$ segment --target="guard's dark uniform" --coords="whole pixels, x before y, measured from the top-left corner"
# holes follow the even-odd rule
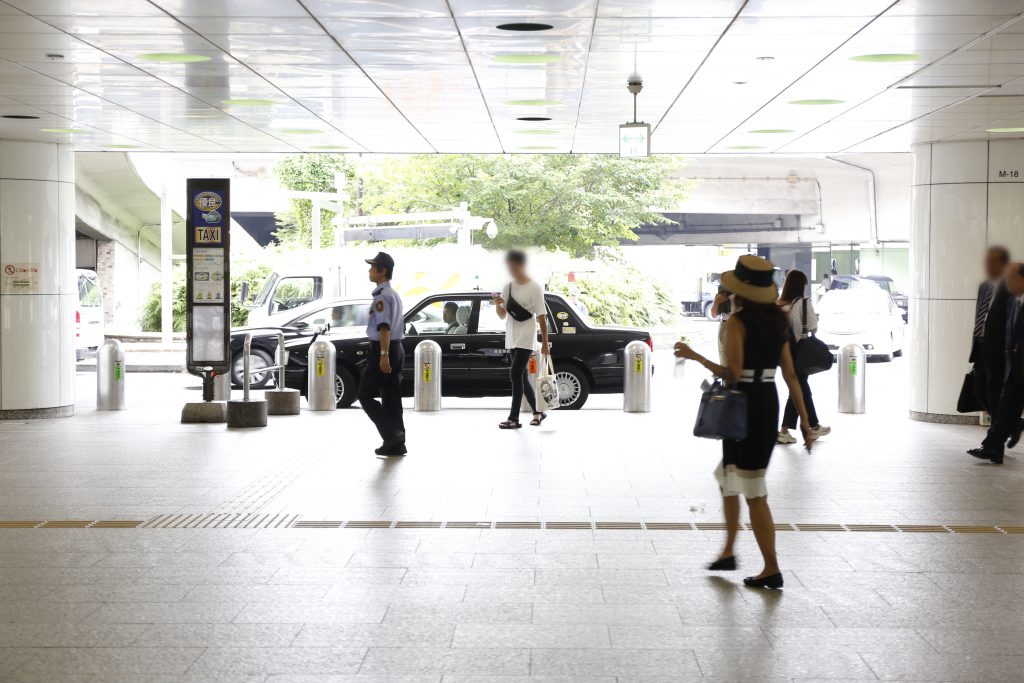
[[[403,308],[400,297],[392,288],[388,281],[374,289],[367,331],[370,342],[370,349],[360,382],[357,397],[363,409],[376,426],[386,446],[396,446],[404,444],[405,440],[401,386],[401,374],[404,364],[404,349],[401,341],[404,336]],[[392,370],[390,374],[383,373],[380,368],[381,349],[379,332],[385,327],[390,330],[389,360]]]

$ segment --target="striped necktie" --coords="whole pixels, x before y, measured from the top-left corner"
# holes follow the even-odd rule
[[[993,295],[993,285],[988,283],[980,299],[976,313],[976,317],[973,334],[974,338],[980,338],[983,336],[985,324]]]

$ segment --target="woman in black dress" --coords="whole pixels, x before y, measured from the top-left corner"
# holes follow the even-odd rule
[[[775,550],[775,527],[767,501],[765,475],[776,440],[779,411],[779,400],[774,381],[776,368],[780,366],[792,399],[800,415],[806,448],[810,451],[813,440],[798,378],[795,371],[790,348],[789,322],[776,303],[778,292],[773,280],[773,265],[759,256],[741,256],[734,270],[722,274],[722,282],[733,294],[733,314],[727,322],[725,330],[725,358],[721,365],[708,360],[683,343],[676,344],[674,355],[695,360],[748,395],[747,436],[743,441],[723,441],[723,458],[715,473],[722,493],[727,533],[725,546],[719,558],[708,567],[712,570],[735,570],[734,544],[739,527],[740,495],[747,499],[752,528],[764,561],[762,573],[743,579],[746,586],[781,589],[783,582]]]

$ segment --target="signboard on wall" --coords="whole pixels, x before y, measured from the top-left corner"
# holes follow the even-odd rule
[[[0,291],[4,294],[34,294],[39,293],[39,277],[40,267],[38,263],[3,263],[2,268],[2,287]]]
[[[230,309],[230,260],[229,237],[230,207],[230,182],[226,179],[188,179],[187,184],[186,254],[187,264],[186,299],[187,305],[187,370],[194,374],[203,374],[206,367],[218,374],[227,374],[230,364],[229,344],[231,320]]]

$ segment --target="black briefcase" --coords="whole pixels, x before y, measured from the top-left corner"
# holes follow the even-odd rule
[[[982,411],[983,407],[977,396],[975,389],[975,377],[973,369],[967,373],[966,372],[960,392],[957,405],[957,411],[961,413],[969,413]]]

